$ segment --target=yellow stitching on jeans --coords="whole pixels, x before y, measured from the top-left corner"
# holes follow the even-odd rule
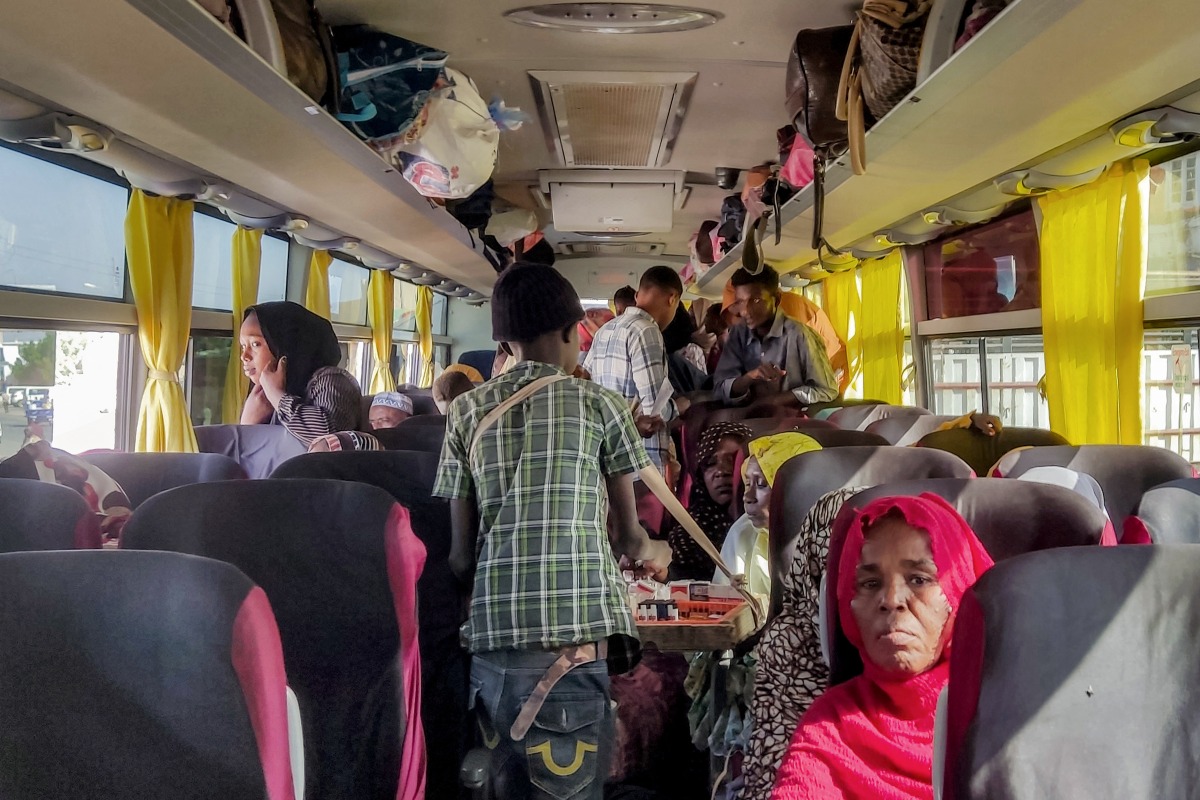
[[[481,718],[477,718],[477,723],[483,738],[483,743],[488,750],[495,750],[501,740],[498,733],[492,732],[485,726]]]
[[[554,759],[552,755],[551,743],[547,741],[540,745],[527,748],[527,755],[541,755],[544,765],[552,774],[562,777],[573,775],[582,767],[584,759],[587,753],[594,753],[598,751],[597,745],[577,740],[574,761],[569,765],[565,767],[560,766]]]

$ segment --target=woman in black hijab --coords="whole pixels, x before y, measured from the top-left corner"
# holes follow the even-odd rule
[[[239,336],[242,368],[253,384],[241,417],[242,424],[281,424],[307,445],[320,436],[358,428],[362,393],[354,377],[337,366],[341,358],[341,350],[330,322],[293,302],[270,302],[249,307],[244,317]]]

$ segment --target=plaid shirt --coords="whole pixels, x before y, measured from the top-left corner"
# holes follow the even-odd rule
[[[668,376],[667,357],[663,336],[656,322],[642,309],[630,306],[624,314],[605,324],[597,331],[584,365],[594,381],[630,400],[637,398],[640,402],[640,413],[649,415]],[[659,470],[663,469],[670,442],[670,432],[665,429],[643,440],[647,454]],[[671,399],[662,414],[664,420],[669,421],[678,416],[675,404]],[[668,383],[666,391],[674,393]]]
[[[433,495],[448,498],[475,498],[480,514],[477,566],[466,634],[472,652],[525,648],[554,648],[602,640],[614,634],[637,635],[624,584],[608,538],[606,476],[628,474],[649,464],[628,410],[621,398],[589,381],[570,378],[554,383],[509,410],[481,437],[473,463],[467,455],[478,424],[486,414],[526,384],[559,371],[543,362],[521,362],[508,372],[455,399],[448,410],[447,433]]]

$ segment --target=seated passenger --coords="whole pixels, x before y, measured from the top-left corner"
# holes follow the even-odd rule
[[[330,322],[293,302],[282,301],[258,304],[246,310],[239,337],[243,369],[253,385],[242,412],[241,424],[280,424],[307,446],[317,437],[335,432],[356,429],[359,424],[361,395],[357,381],[347,372],[337,366],[341,359],[341,350]]]
[[[434,382],[432,388],[432,397],[440,413],[445,415],[450,404],[456,397],[472,390],[475,386],[463,371],[445,370]]]
[[[781,765],[772,797],[776,800],[808,798],[879,798],[889,800],[932,797],[933,738],[936,703],[948,680],[950,640],[953,619],[964,593],[993,562],[963,518],[942,498],[927,493],[919,497],[880,498],[854,514],[838,563],[830,564],[829,582],[835,588],[839,624],[847,639],[860,651],[864,673],[823,693],[803,717]]]
[[[720,549],[732,525],[733,473],[736,456],[751,435],[751,429],[742,424],[726,422],[714,424],[705,429],[699,441],[688,502],[688,511],[715,546]],[[672,550],[671,578],[676,579],[708,580],[715,566],[712,560],[677,522],[669,531],[667,538]]]
[[[411,398],[399,392],[379,392],[374,396],[369,412],[369,423],[372,430],[397,427],[402,422],[410,418],[414,412],[414,405]]]
[[[778,614],[767,623],[756,650],[757,670],[748,718],[750,732],[743,767],[743,787],[741,800],[768,800],[773,788],[777,770],[803,714],[828,686],[829,672],[822,650],[819,622],[820,608],[820,589],[828,558],[830,536],[834,522],[844,503],[866,487],[836,489],[821,497],[802,521],[791,564],[782,577],[782,606]]]
[[[86,501],[98,524],[104,547],[116,547],[123,527],[132,513],[130,502],[121,486],[110,476],[98,467],[68,452],[50,447],[50,442],[41,438],[41,426],[31,425],[27,431],[26,442],[18,452],[0,462],[0,478],[30,479],[65,486],[75,491]]]
[[[808,326],[787,317],[780,305],[782,295],[778,275],[771,267],[766,266],[755,276],[740,268],[732,277],[736,300],[734,307],[742,321],[731,329],[713,377],[713,387],[716,394],[728,403],[738,403],[759,397],[784,400],[804,405],[831,401],[839,395],[838,383],[821,337]]]
[[[345,431],[317,437],[309,446],[308,452],[371,451],[379,451],[384,449],[379,440],[370,434],[356,431]]]
[[[731,527],[721,549],[721,556],[732,572],[745,575],[747,588],[753,593],[768,596],[771,592],[771,576],[769,564],[769,523],[772,487],[778,472],[785,462],[800,454],[822,449],[814,439],[801,433],[787,432],[752,440],[749,444],[749,457],[742,464],[744,514]],[[716,583],[728,583],[726,576],[718,570],[711,579]]]

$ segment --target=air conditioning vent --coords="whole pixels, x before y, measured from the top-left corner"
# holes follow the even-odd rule
[[[585,72],[554,72],[537,71],[529,73],[548,143],[563,165],[570,167],[658,167],[668,164],[690,100],[697,73]]]
[[[605,256],[660,256],[665,250],[665,244],[655,242],[585,242],[573,241],[560,243],[559,250],[563,255],[572,256],[600,255]]]

